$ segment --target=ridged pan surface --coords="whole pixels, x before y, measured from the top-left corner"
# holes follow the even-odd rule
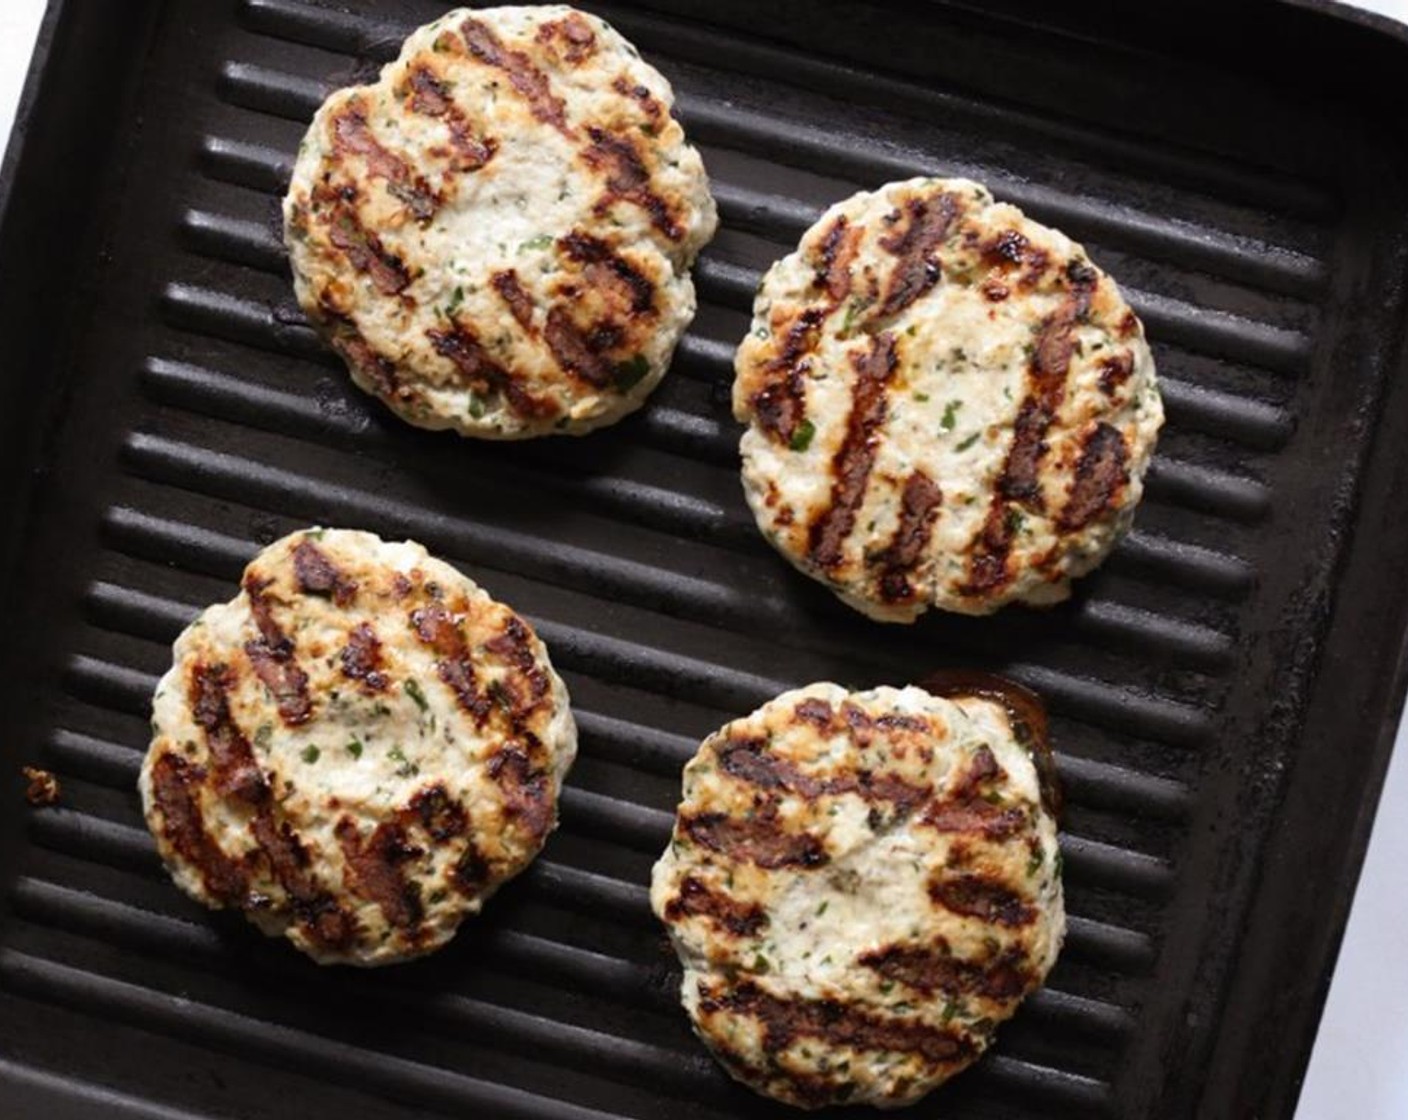
[[[791,1116],[730,1082],[693,1038],[675,997],[680,973],[647,904],[649,869],[668,837],[682,765],[704,735],[783,690],[817,680],[899,685],[946,666],[999,670],[1045,696],[1067,801],[1062,840],[1071,931],[1058,967],[979,1066],[913,1110],[915,1117],[1192,1116],[1257,902],[1255,890],[1333,622],[1333,600],[1399,323],[1403,217],[1372,176],[1400,157],[1269,82],[1089,35],[932,4],[595,5],[671,80],[718,197],[723,226],[696,269],[701,309],[665,381],[639,416],[589,437],[495,446],[406,428],[353,386],[294,305],[276,212],[300,137],[329,90],[370,76],[410,30],[444,11],[420,0],[328,6],[308,0],[132,5],[137,48],[113,70],[112,135],[99,165],[51,172],[92,177],[92,234],[73,260],[66,336],[55,342],[56,399],[22,507],[2,527],[19,556],[8,594],[5,765],[46,765],[64,787],[58,807],[29,811],[14,795],[0,812],[0,1090],[56,1116],[397,1118],[433,1114],[577,1120]],[[975,619],[930,614],[911,628],[867,622],[785,564],[758,535],[740,490],[730,368],[761,274],[833,200],[912,174],[966,175],[1083,242],[1145,318],[1169,413],[1134,533],[1065,606]],[[243,565],[265,542],[314,521],[419,540],[532,620],[571,690],[583,742],[544,856],[435,958],[374,973],[319,968],[232,918],[208,914],[174,890],[159,865],[134,792],[153,689],[177,633],[202,605],[229,598]]]

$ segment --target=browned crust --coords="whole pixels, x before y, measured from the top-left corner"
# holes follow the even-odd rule
[[[410,616],[411,625],[420,640],[438,655],[434,665],[440,678],[453,692],[460,707],[474,718],[481,727],[492,712],[491,701],[478,685],[471,653],[458,622],[440,602],[433,602],[424,607],[414,610]]]
[[[858,251],[863,228],[851,226],[845,215],[836,218],[823,237],[820,248],[820,263],[813,283],[825,291],[833,306],[838,306],[849,295],[852,283],[851,266]]]
[[[1106,357],[1100,361],[1099,366],[1101,372],[1099,382],[1102,392],[1112,397],[1133,373],[1134,357],[1130,351],[1122,351]]]
[[[889,603],[910,602],[917,596],[909,579],[929,541],[942,504],[941,488],[922,471],[915,470],[906,480],[902,492],[899,522],[890,543],[872,558],[871,563],[879,568],[878,586],[882,599]]]
[[[816,345],[828,311],[824,307],[813,307],[802,311],[787,329],[780,354],[766,362],[765,371],[772,378],[751,398],[754,414],[760,427],[775,440],[786,442],[791,440],[802,417],[804,406],[803,377],[807,369],[806,360]]]
[[[755,936],[769,925],[769,919],[763,908],[756,904],[741,902],[711,888],[693,875],[684,878],[679,887],[679,893],[666,904],[664,915],[667,921],[676,922],[686,917],[704,917],[717,926],[736,936],[745,937]]]
[[[833,568],[844,560],[843,545],[854,528],[857,511],[864,498],[876,452],[875,437],[887,413],[887,389],[897,366],[894,336],[888,332],[872,337],[868,353],[850,355],[856,377],[846,434],[831,463],[833,483],[830,503],[812,522],[809,528],[808,555],[813,564],[823,569]]]
[[[417,791],[408,804],[409,813],[429,835],[434,841],[443,842],[461,836],[467,831],[469,823],[468,816],[463,806],[452,798],[440,782]]]
[[[880,246],[898,258],[890,276],[877,314],[883,318],[898,314],[937,283],[941,275],[941,268],[933,253],[947,237],[953,223],[962,211],[961,201],[951,193],[912,198],[905,203],[908,220],[903,230],[880,239]]]
[[[553,127],[570,139],[575,135],[566,122],[564,101],[554,93],[548,76],[534,64],[525,52],[507,49],[492,28],[479,20],[468,18],[460,25],[460,32],[471,55],[480,62],[505,73],[514,89],[524,98],[535,118]]]
[[[557,415],[558,407],[554,402],[536,397],[525,390],[513,374],[492,359],[473,331],[463,324],[455,321],[449,330],[432,329],[426,333],[436,352],[454,364],[469,387],[482,394],[500,393],[515,413],[525,418],[543,418]]]
[[[515,745],[508,745],[501,748],[490,761],[487,768],[488,776],[499,786],[506,815],[525,832],[529,843],[538,845],[551,830],[556,816],[549,772],[533,763],[527,751]]]
[[[150,772],[153,801],[161,816],[161,835],[180,857],[199,874],[205,891],[222,905],[240,907],[248,905],[248,877],[243,867],[228,857],[206,832],[197,794],[207,777],[205,769],[168,750],[160,754],[153,763]]]
[[[234,722],[228,706],[228,691],[235,683],[234,671],[227,666],[198,664],[191,669],[188,687],[188,700],[194,720],[205,734],[214,771],[215,789],[220,796],[232,796],[253,806],[268,801],[270,794],[268,784],[255,760],[250,743]]]
[[[405,394],[398,383],[396,366],[392,360],[377,352],[345,317],[337,316],[328,343],[335,349],[355,372],[360,372],[382,398],[398,397]]]
[[[1037,917],[1036,909],[1002,882],[990,876],[978,874],[968,874],[950,878],[939,877],[929,883],[929,892],[931,899],[952,912],[984,921],[1014,928],[1031,924]]]
[[[488,163],[498,147],[491,139],[480,139],[475,136],[471,124],[450,95],[450,86],[425,64],[417,64],[410,69],[408,81],[410,93],[409,105],[413,111],[425,115],[444,119],[450,134],[450,142],[454,152],[453,169],[459,172],[475,171]],[[443,153],[432,148],[433,155]]]
[[[569,311],[560,305],[549,309],[543,335],[544,339],[558,364],[566,373],[595,388],[607,388],[613,383],[614,365],[604,356],[602,343],[615,344],[614,332],[609,332],[599,339],[589,335],[574,322]]]
[[[533,299],[521,283],[515,270],[496,271],[490,279],[495,290],[508,308],[519,326],[527,330],[532,330]]]
[[[1111,425],[1101,422],[1085,437],[1068,497],[1058,519],[1058,525],[1064,531],[1079,530],[1107,510],[1128,481],[1128,452],[1123,435]]]
[[[305,593],[331,598],[339,607],[347,607],[354,602],[358,588],[357,582],[351,579],[310,539],[304,537],[295,548],[293,554],[295,577],[300,590]]]
[[[581,231],[574,230],[558,241],[559,247],[569,259],[584,266],[584,276],[591,286],[601,285],[618,288],[623,294],[631,314],[642,315],[654,312],[655,284],[605,241]]]
[[[1036,983],[1024,956],[1019,950],[1011,949],[986,961],[970,961],[954,957],[947,941],[938,937],[933,944],[925,945],[892,945],[866,953],[858,958],[858,963],[884,977],[926,994],[938,991],[950,996],[978,995],[990,1000],[1011,1001],[1024,995]]]
[[[1014,427],[1014,436],[985,521],[969,548],[969,573],[961,591],[968,595],[986,595],[1006,585],[1012,577],[1008,561],[1015,533],[1012,503],[1040,512],[1045,510],[1040,483],[1040,467],[1048,448],[1045,438],[1064,399],[1073,347],[1072,329],[1087,315],[1098,279],[1096,271],[1073,260],[1067,271],[1071,291],[1060,307],[1041,324],[1029,366],[1027,394],[1019,408]],[[1011,239],[998,238],[996,245],[1008,248],[996,250],[1002,259],[1025,259],[1027,240],[1014,230]]]
[[[31,766],[22,766],[21,772],[26,782],[25,797],[29,804],[37,808],[53,806],[60,800],[61,788],[58,778],[51,771]]]
[[[794,710],[794,714],[804,721],[820,727],[825,727],[830,724],[834,716],[834,710],[828,701],[813,697],[799,702]]]
[[[372,626],[365,621],[360,623],[349,632],[347,642],[340,655],[341,672],[346,677],[359,683],[363,690],[369,693],[384,691],[390,682],[382,670],[383,663],[381,642]]]
[[[818,1039],[830,1045],[868,1051],[885,1051],[915,1054],[932,1064],[966,1063],[977,1054],[974,1045],[965,1036],[910,1019],[882,1017],[856,1005],[834,1000],[785,999],[767,992],[751,981],[743,981],[724,994],[714,995],[701,983],[699,1009],[704,1016],[721,1012],[753,1017],[764,1029],[763,1048],[771,1056],[804,1037]]]
[[[312,703],[308,693],[308,677],[297,662],[294,643],[284,632],[273,615],[271,601],[264,591],[273,581],[248,575],[243,584],[261,637],[245,643],[245,652],[255,673],[273,695],[281,719],[286,725],[296,726],[306,722],[312,715]]]
[[[768,803],[752,817],[741,819],[715,812],[679,817],[679,829],[682,834],[709,849],[766,869],[775,869],[788,866],[815,868],[828,863],[829,857],[821,840],[808,833],[793,834],[783,831],[778,821],[776,803]]]
[[[403,876],[402,865],[424,852],[411,843],[399,821],[380,823],[364,838],[355,821],[345,816],[336,823],[335,830],[347,866],[349,885],[357,895],[376,904],[389,924],[400,930],[412,929],[423,920],[424,911],[419,884]]]
[[[377,290],[383,295],[398,296],[411,282],[409,271],[398,257],[384,247],[379,237],[363,226],[354,207],[339,201],[331,206],[328,227],[328,235],[330,243],[341,251],[355,270],[369,276]]]
[[[603,214],[613,201],[620,200],[636,205],[648,214],[653,225],[669,240],[678,241],[684,237],[685,229],[667,202],[651,188],[651,175],[633,141],[627,135],[617,135],[595,126],[587,128],[590,144],[583,150],[582,157],[589,167],[605,176],[606,192],[595,209]]]
[[[550,692],[550,682],[548,674],[540,662],[533,645],[533,635],[526,623],[515,615],[509,615],[499,635],[483,643],[485,651],[515,668],[519,676],[528,682],[528,697],[526,701],[518,700],[512,707],[511,715],[515,721],[520,721],[528,716]]]
[[[930,786],[911,784],[896,776],[868,771],[825,778],[807,774],[794,764],[771,751],[765,739],[731,739],[714,749],[721,769],[735,778],[766,790],[780,790],[810,800],[827,795],[835,796],[853,793],[867,801],[892,803],[901,811],[907,811],[926,800],[932,791]]]
[[[366,162],[369,177],[385,179],[389,192],[406,206],[419,222],[427,222],[434,216],[439,204],[439,198],[423,177],[414,174],[406,160],[388,150],[375,138],[368,124],[366,104],[361,97],[354,96],[349,99],[341,110],[332,118],[333,150],[338,155],[358,155]]]
[[[596,37],[591,27],[579,13],[572,12],[560,20],[544,22],[538,29],[535,37],[537,42],[545,46],[556,46],[561,43],[561,53],[564,60],[573,65],[578,65],[594,55],[597,47]]]
[[[214,769],[215,790],[223,796],[233,796],[254,809],[249,826],[260,856],[290,899],[294,918],[313,943],[332,948],[345,947],[356,934],[355,921],[346,914],[310,870],[311,861],[288,822],[282,818],[267,780],[259,769],[250,744],[231,717],[227,693],[235,681],[229,667],[198,664],[192,670],[189,685],[189,704],[196,722],[203,730]],[[200,841],[191,829],[204,829],[194,797],[187,788],[188,804],[181,803],[181,794],[172,785],[166,793],[177,814],[176,838],[170,826],[163,829],[177,851],[186,856],[204,877],[213,873],[220,882],[226,874],[216,866],[211,848],[218,852],[210,838]],[[178,757],[167,751],[155,761],[153,774],[162,766],[169,777],[172,764],[164,760]],[[238,901],[218,892],[215,897],[252,909],[257,903],[252,895]]]
[[[633,84],[624,74],[613,80],[612,88],[623,97],[629,97],[636,101],[648,122],[641,127],[650,135],[654,135],[661,126],[665,112],[663,105],[653,96],[648,88],[641,84]]]

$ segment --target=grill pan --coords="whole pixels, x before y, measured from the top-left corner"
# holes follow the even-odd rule
[[[1068,802],[1063,839],[1071,932],[1061,963],[979,1066],[911,1111],[915,1117],[1289,1117],[1355,883],[1403,694],[1408,607],[1408,373],[1403,332],[1408,230],[1408,141],[1396,120],[1408,39],[1329,4],[748,3],[595,5],[675,83],[685,126],[706,157],[724,224],[696,271],[702,308],[669,376],[640,416],[585,439],[488,446],[406,428],[353,388],[293,305],[274,213],[299,137],[326,91],[366,77],[442,5],[413,0],[335,7],[313,0],[52,2],[0,186],[0,328],[8,341],[0,381],[0,602],[4,611],[0,761],[0,1114],[5,1117],[248,1118],[456,1115],[576,1120],[793,1116],[731,1084],[694,1041],[674,998],[679,973],[646,904],[648,869],[667,838],[682,764],[702,735],[783,689],[826,677],[862,687],[958,666],[1001,671],[1046,696]],[[969,175],[1086,244],[1145,318],[1170,414],[1134,533],[1068,605],[977,620],[929,615],[911,629],[868,623],[775,557],[754,529],[738,484],[728,367],[760,273],[831,200],[920,173]],[[228,598],[244,562],[264,543],[312,521],[418,538],[533,620],[571,688],[584,739],[555,834],[541,860],[435,958],[384,972],[325,970],[180,896],[161,872],[133,791],[152,689],[176,633],[203,603]],[[25,809],[16,768],[47,766],[64,787],[59,807]]]

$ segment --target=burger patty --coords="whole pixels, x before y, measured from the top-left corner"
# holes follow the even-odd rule
[[[854,693],[826,682],[784,694],[707,738],[684,770],[683,798],[669,847],[654,869],[651,906],[668,928],[684,970],[682,1000],[697,1033],[732,1076],[767,1096],[808,1108],[840,1103],[897,1106],[913,1102],[974,1061],[1025,996],[1043,982],[1060,949],[1065,925],[1056,830],[1051,803],[1019,725],[1000,702],[975,696],[944,699],[914,687]]]
[[[268,935],[282,935],[320,963],[380,965],[427,953],[451,939],[461,920],[533,859],[555,825],[558,790],[576,754],[576,731],[565,690],[542,644],[524,620],[414,542],[388,543],[366,532],[314,529],[287,536],[266,548],[246,568],[238,597],[205,610],[175,641],[173,666],[158,684],[153,703],[152,741],[138,779],[146,819],[173,879],[187,894],[213,908],[237,908]]]
[[[985,614],[1013,601],[1047,605],[1069,595],[1070,581],[1097,566],[1129,528],[1164,415],[1153,363],[1141,324],[1108,276],[1092,264],[1081,247],[965,180],[915,179],[857,195],[832,207],[766,275],[756,298],[752,328],[736,355],[734,414],[748,426],[741,443],[745,492],[762,531],[788,559],[860,611],[880,620],[911,621],[931,606],[967,614]]]
[[[671,113],[674,97],[668,82],[603,20],[563,6],[458,9],[414,33],[374,84],[338,90],[320,107],[300,148],[283,211],[297,297],[306,313],[347,363],[355,382],[412,424],[496,439],[591,431],[637,408],[662,376],[696,306],[689,266],[718,223],[702,162]]]

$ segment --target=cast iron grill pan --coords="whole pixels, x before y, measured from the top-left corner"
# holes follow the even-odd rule
[[[1071,934],[1058,967],[978,1067],[912,1111],[916,1117],[1229,1116],[1250,1100],[1287,1114],[1350,890],[1400,688],[1404,593],[1353,576],[1350,556],[1403,557],[1404,532],[1372,500],[1402,473],[1404,413],[1383,401],[1402,384],[1403,144],[1326,86],[1317,94],[1274,66],[1230,68],[1214,47],[1160,35],[1166,12],[1113,28],[1008,3],[984,14],[942,4],[595,5],[675,83],[681,115],[708,166],[724,224],[696,270],[701,309],[668,377],[642,414],[591,438],[493,446],[408,429],[353,387],[293,304],[276,211],[305,123],[331,88],[370,77],[437,4],[234,0],[213,4],[57,5],[49,15],[50,58],[31,88],[30,135],[11,155],[3,242],[7,302],[25,261],[38,270],[3,314],[27,364],[6,370],[7,608],[4,763],[47,765],[64,783],[60,808],[0,814],[0,1091],[4,1116],[238,1117],[472,1115],[575,1120],[793,1115],[733,1085],[692,1038],[676,1000],[679,972],[647,905],[648,870],[667,839],[682,765],[704,734],[785,689],[820,679],[901,684],[944,666],[997,669],[1046,697],[1068,803],[1062,839]],[[761,273],[832,200],[912,174],[966,174],[1086,244],[1147,322],[1170,415],[1135,531],[1067,606],[978,620],[929,616],[912,629],[868,623],[787,567],[758,536],[739,489],[729,367]],[[435,958],[386,971],[320,970],[231,917],[207,914],[169,885],[142,823],[135,788],[152,691],[176,634],[203,604],[228,598],[245,561],[276,536],[314,522],[417,538],[530,617],[569,684],[583,737],[556,833],[541,859]],[[1390,43],[1327,16],[1276,7],[1261,14],[1287,51],[1358,60],[1367,83]],[[1332,768],[1311,728],[1349,706]],[[1338,870],[1306,896],[1285,845],[1310,869]]]

